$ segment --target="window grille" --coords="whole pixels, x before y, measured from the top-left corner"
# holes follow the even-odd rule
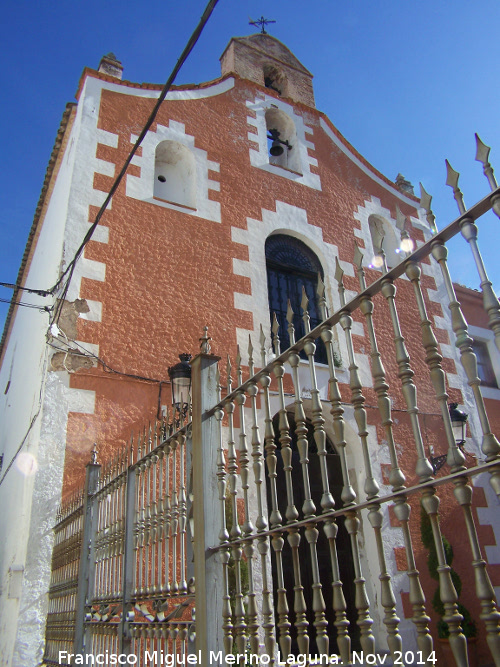
[[[278,234],[269,237],[266,242],[266,257],[269,303],[271,318],[275,312],[279,325],[279,334],[282,351],[289,346],[288,322],[286,318],[288,299],[294,312],[293,325],[295,329],[295,339],[299,339],[305,335],[304,324],[301,317],[302,288],[305,289],[309,302],[309,312],[311,329],[320,324],[321,320],[316,293],[318,274],[323,278],[323,270],[317,257],[305,244],[294,237]],[[315,359],[318,363],[327,363],[326,349],[322,341],[318,338]]]

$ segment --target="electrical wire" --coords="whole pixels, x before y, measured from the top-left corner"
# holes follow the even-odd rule
[[[74,256],[53,287],[47,290],[38,290],[25,288],[19,285],[8,283],[0,283],[1,286],[28,291],[45,296],[53,296],[64,282],[62,292],[52,321],[58,321],[64,300],[67,294],[74,271],[75,266],[86,245],[91,239],[94,232],[124,176],[134,156],[154,121],[161,105],[165,99],[178,73],[197,42],[216,5],[219,0],[210,0],[206,6],[198,24],[192,34],[166,82],[148,119],[124,163],[96,216]]]
[[[160,419],[161,413],[161,406],[162,386],[171,384],[171,380],[158,380],[142,376],[127,373],[114,369],[105,362],[99,357],[88,350],[75,340],[70,339],[62,332],[67,341],[66,348],[59,347],[49,342],[48,345],[54,349],[65,354],[63,364],[68,372],[72,372],[66,368],[66,359],[69,353],[73,355],[94,360],[101,364],[105,373],[112,374],[147,382],[158,384],[158,396],[157,419]],[[70,343],[75,345],[83,351],[80,352],[70,347]],[[60,340],[56,338],[57,342],[65,342]]]
[[[59,300],[52,322],[59,318],[64,299],[67,294],[76,263],[83,252],[85,246],[92,237],[93,233],[113,196],[121,182],[131,161],[155,119],[159,109],[178,73],[200,37],[201,33],[219,0],[210,0],[206,6],[201,18],[163,88],[161,93],[145,125],[97,214],[95,219],[84,238],[74,257],[53,287],[47,290],[37,290],[10,283],[0,283],[0,286],[27,291],[44,296],[53,296],[61,285],[67,276],[62,292],[63,298]],[[44,382],[41,383],[38,408],[22,441],[0,480],[1,485],[23,447],[41,411],[42,397]],[[165,382],[130,374],[122,373],[113,369],[95,355],[92,355],[110,372],[129,377],[159,383],[161,392],[161,385]],[[24,305],[28,307],[38,307],[33,304],[22,304],[22,302],[13,302],[17,305]],[[46,358],[44,370],[43,377],[48,363]],[[42,307],[43,310],[49,310]]]
[[[153,383],[156,384],[170,384],[169,381],[156,379],[135,374],[128,373],[114,369],[101,358],[85,348],[79,343],[72,339],[68,339],[67,348],[58,347],[48,342],[49,346],[61,352],[76,354],[79,356],[91,359],[96,361],[102,366],[104,371],[110,374],[114,374],[130,378]],[[73,348],[72,349],[69,344],[73,344],[83,352],[79,352]],[[58,342],[63,343],[63,341],[56,339]]]
[[[8,288],[21,290],[25,291],[29,293],[37,294],[45,297],[48,296],[50,291],[46,290],[41,290],[30,288],[24,287],[16,284],[0,282],[0,286]]]
[[[4,472],[0,480],[0,485],[2,484],[6,476],[10,470],[21,451],[35,423],[41,412],[42,404],[42,400],[45,383],[42,381],[40,384],[40,388],[38,405],[37,410],[31,421],[27,431],[24,437],[15,453]],[[42,373],[42,377],[44,379],[47,368],[48,354],[45,355],[44,367]]]
[[[197,42],[202,31],[218,1],[219,0],[210,0],[198,24],[165,84],[150,115],[122,167],[94,220],[73,258],[50,291],[53,295],[67,275],[67,277],[54,314],[52,321],[58,323],[62,308],[67,295],[76,264],[86,245],[90,240],[98,224],[127,171],[129,165],[155,119],[162,103],[182,66]]]
[[[68,354],[71,352],[83,357],[96,359],[102,365],[106,372],[118,375],[149,382],[159,385],[161,397],[161,389],[162,385],[170,384],[171,381],[159,380],[138,375],[122,372],[115,369],[110,366],[103,360],[82,346],[74,340],[68,339],[68,343],[66,349],[48,343],[49,347]],[[42,382],[40,388],[39,400],[37,410],[31,421],[27,431],[24,437],[2,476],[0,480],[1,485],[21,451],[36,421],[40,414],[41,410],[44,383]],[[70,347],[69,343],[73,343],[83,351],[83,353],[77,352]],[[47,366],[47,356],[44,363],[44,368],[42,372],[42,377],[44,377]]]
[[[0,298],[0,302],[4,303],[17,305],[40,310],[42,312],[46,312],[50,313],[54,308],[53,306],[44,306],[40,305],[32,304]]]
[[[50,291],[53,293],[61,284],[64,278],[69,273],[71,276],[74,265],[80,256],[86,244],[91,238],[95,229],[123,178],[134,156],[154,121],[161,105],[165,98],[179,71],[195,45],[218,0],[210,0],[198,24],[165,84],[148,119],[124,163],[107,196],[97,214],[95,219],[84,238],[73,259],[66,268]]]

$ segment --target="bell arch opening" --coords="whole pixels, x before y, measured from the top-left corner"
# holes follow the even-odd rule
[[[264,85],[268,88],[276,92],[282,96],[288,96],[288,91],[287,78],[279,69],[272,65],[267,64],[263,66]]]
[[[396,266],[402,259],[399,255],[399,248],[400,244],[395,231],[390,222],[385,218],[379,215],[371,214],[368,219],[369,229],[373,247],[374,256],[371,264],[377,268],[382,268],[382,261],[381,256],[383,251],[385,256],[388,269]]]
[[[154,197],[172,203],[196,209],[196,164],[194,155],[186,146],[176,141],[164,140],[157,145],[155,153]]]
[[[272,107],[265,112],[266,127],[268,135],[269,163],[275,165],[280,166],[300,174],[302,173],[300,162],[299,150],[295,125],[292,119],[286,113],[275,107]]]

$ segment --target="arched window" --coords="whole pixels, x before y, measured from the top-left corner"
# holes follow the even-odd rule
[[[380,258],[381,250],[384,252],[388,269],[396,266],[402,259],[399,255],[399,244],[397,236],[390,222],[382,216],[371,214],[368,219],[374,254],[374,258],[372,261],[372,265],[378,268],[382,268],[382,262]]]
[[[288,323],[286,319],[288,299],[294,312],[294,323],[296,341],[305,335],[304,324],[301,317],[302,313],[300,306],[302,298],[302,287],[304,287],[309,300],[309,313],[311,330],[322,322],[318,306],[316,292],[319,273],[323,280],[323,271],[320,263],[314,252],[302,242],[295,238],[284,234],[271,235],[266,241],[265,248],[268,285],[268,293],[271,318],[275,312],[280,327],[279,334],[282,352],[289,347]],[[315,360],[320,363],[327,363],[326,350],[322,340],[318,338]]]
[[[196,209],[196,165],[193,153],[184,145],[178,142],[166,140],[159,143],[156,148],[155,156],[154,197],[168,202]]]
[[[269,135],[277,136],[280,141],[276,144],[284,150],[278,155],[274,155],[270,154],[269,159],[270,164],[284,167],[300,174],[301,173],[299,149],[297,139],[295,125],[292,119],[285,113],[279,109],[272,107],[265,112],[267,133],[268,131],[268,148],[271,149],[273,140],[269,139]]]

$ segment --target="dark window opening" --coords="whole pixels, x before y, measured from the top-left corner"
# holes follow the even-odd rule
[[[495,375],[487,345],[487,343],[483,341],[473,341],[473,350],[477,359],[477,364],[478,376],[480,379],[483,386],[498,388],[498,384]]]
[[[301,307],[303,286],[309,300],[308,308],[311,330],[322,322],[317,301],[317,291],[318,274],[323,278],[323,270],[317,257],[305,244],[291,236],[278,234],[268,237],[265,248],[268,284],[268,293],[271,323],[275,312],[279,325],[279,334],[281,351],[285,351],[290,345],[290,340],[288,331],[287,310],[289,299],[294,312],[293,323],[295,331],[296,342],[305,335],[305,331]],[[327,364],[326,347],[320,338],[315,341],[317,346],[315,356],[315,362]],[[300,353],[301,358],[307,358],[304,352]]]
[[[265,84],[265,87],[273,90],[279,94],[281,95],[281,93],[280,89],[276,86],[274,81],[271,77],[267,76],[264,80]]]
[[[337,519],[338,529],[336,544],[340,574],[346,605],[346,614],[350,624],[349,631],[352,649],[360,650],[360,630],[356,623],[357,613],[355,602],[355,576],[350,539],[342,517]],[[317,523],[319,534],[316,546],[320,579],[325,603],[325,616],[328,623],[327,634],[329,638],[329,654],[338,653],[337,634],[333,604],[331,556],[329,544],[324,532],[322,523]],[[302,530],[299,551],[301,583],[307,609],[308,633],[310,641],[310,655],[319,654],[315,638],[314,613],[312,609],[313,595],[312,560],[309,546]],[[321,513],[322,482],[319,458],[314,437],[314,430],[311,423],[307,422],[308,455],[309,459],[308,467],[311,497],[316,507],[316,516]],[[282,554],[283,572],[289,610],[290,631],[292,642],[292,654],[297,656],[300,652],[297,642],[294,607],[294,583],[292,551],[286,539]],[[289,432],[292,439],[290,443],[292,450],[292,483],[295,506],[299,512],[299,520],[303,518],[302,507],[305,498],[302,471],[295,432],[296,424],[293,415],[288,412]],[[338,509],[342,507],[341,495],[343,483],[340,459],[328,437],[326,441],[329,488]],[[276,480],[278,507],[284,522],[287,503],[286,483],[279,441],[279,413],[273,418],[277,461],[277,476]],[[277,609],[277,570],[275,552],[271,547],[274,603]],[[269,514],[271,510],[271,499],[269,485],[267,483],[267,500]],[[279,618],[276,612],[276,624]]]
[[[286,84],[286,79],[283,74],[283,73],[274,67],[266,64],[263,71],[265,87],[275,91],[281,96],[284,92],[284,88]]]

